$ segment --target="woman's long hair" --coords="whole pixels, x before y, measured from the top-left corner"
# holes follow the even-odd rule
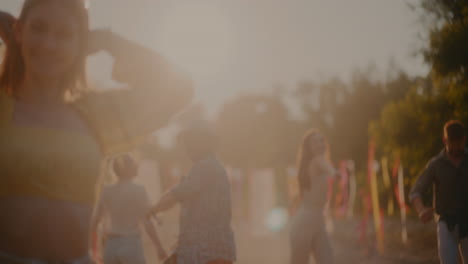
[[[25,0],[19,18],[13,23],[24,23],[30,12],[35,6],[48,2],[54,2],[59,3],[73,12],[77,17],[80,29],[80,41],[78,58],[69,71],[63,77],[61,81],[64,96],[68,92],[75,93],[79,88],[87,88],[85,67],[88,44],[89,26],[89,20],[85,2],[84,0]],[[9,94],[13,96],[17,96],[17,90],[24,78],[25,71],[25,67],[20,47],[16,40],[12,27],[10,30],[4,30],[1,35],[6,46],[6,50],[0,74],[0,90],[4,90]]]
[[[301,198],[305,191],[309,190],[312,184],[311,179],[308,168],[311,160],[315,157],[321,154],[313,153],[310,147],[310,142],[311,138],[318,136],[323,136],[321,132],[317,129],[311,129],[304,135],[298,154],[297,159],[298,177],[299,189]],[[325,157],[329,159],[329,148],[327,143],[325,142],[326,149],[325,152]]]

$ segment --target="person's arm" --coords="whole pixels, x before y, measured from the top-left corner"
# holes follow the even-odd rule
[[[203,185],[205,185],[204,181],[209,177],[210,169],[209,164],[203,163],[205,164],[197,164],[190,172],[186,177],[181,180],[181,182],[167,192],[163,196],[151,211],[151,215],[156,215],[161,212],[163,212],[172,208],[178,203],[186,201],[193,198],[201,192]]]
[[[98,229],[99,225],[104,217],[105,213],[104,200],[104,189],[103,189],[100,194],[99,200],[98,201],[94,209],[93,214],[91,220],[89,234],[89,244],[91,256],[93,260],[97,261],[98,255],[97,249],[100,242],[99,239],[100,235],[98,233]]]
[[[150,214],[155,216],[160,213],[171,209],[175,206],[178,202],[176,198],[173,194],[172,191],[168,191],[170,192],[166,192],[157,203],[151,210]]]
[[[101,146],[103,153],[110,154],[130,150],[141,143],[156,130],[167,124],[172,117],[190,103],[193,95],[193,85],[191,79],[158,53],[137,43],[128,40],[107,30],[97,30],[90,33],[89,53],[92,54],[99,51],[107,51],[114,59],[112,78],[122,83],[126,84],[127,88],[121,89],[114,89],[102,92],[92,92],[84,93],[75,103],[81,114],[93,130]]]
[[[155,228],[152,223],[151,218],[143,217],[140,221],[149,237],[153,243],[155,247],[157,255],[160,260],[163,260],[167,258],[167,255],[163,247]],[[142,186],[141,185],[141,189],[143,208],[144,206],[145,210],[149,210],[151,207],[148,195],[144,187]]]
[[[145,219],[143,224],[146,231],[151,240],[155,246],[156,248],[156,252],[160,260],[163,260],[167,258],[167,254],[164,248],[163,247],[156,230],[150,219]]]
[[[433,184],[435,175],[434,160],[431,160],[421,174],[420,174],[412,188],[409,195],[409,199],[418,214],[418,216],[423,223],[427,223],[432,219],[433,215],[433,211],[434,211],[432,207],[426,207],[423,201],[422,196],[428,189]]]
[[[294,196],[294,197],[290,203],[288,210],[289,214],[290,217],[295,215],[300,205],[302,199],[299,193],[298,195]]]

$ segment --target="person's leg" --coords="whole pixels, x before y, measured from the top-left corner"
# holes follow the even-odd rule
[[[307,235],[307,232],[302,233],[296,232],[292,232],[290,238],[290,264],[308,264],[310,258],[312,246],[312,241],[311,237]]]
[[[122,242],[122,243],[119,254],[120,256],[120,260],[121,264],[144,264],[146,263],[144,251],[140,236],[129,236],[131,237],[126,237]]]
[[[444,221],[440,221],[437,226],[438,248],[439,252],[440,264],[457,264],[458,252],[458,243],[455,234],[449,230],[445,222]]]
[[[468,264],[468,237],[461,240],[460,239],[459,246],[459,251],[462,258],[462,263],[464,264]]]
[[[313,242],[313,254],[317,264],[332,264],[334,263],[334,259],[332,246],[327,231],[326,233],[325,226],[319,232],[315,238]]]

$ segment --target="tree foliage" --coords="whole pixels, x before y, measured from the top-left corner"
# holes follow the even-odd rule
[[[458,119],[468,125],[468,77],[467,73],[468,59],[468,11],[468,0],[422,0],[419,9],[423,11],[425,16],[433,19],[433,26],[427,28],[429,37],[428,46],[424,53],[426,60],[431,66],[432,70],[430,75],[425,79],[419,81],[403,99],[386,105],[379,119],[371,124],[370,131],[376,137],[383,152],[388,153],[399,153],[409,170],[412,180],[414,180],[418,172],[431,156],[435,155],[442,147],[442,127],[445,122],[452,119]]]

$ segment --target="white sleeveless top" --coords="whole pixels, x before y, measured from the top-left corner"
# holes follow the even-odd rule
[[[139,225],[150,208],[149,200],[146,192],[143,186],[135,184],[132,182],[120,182],[115,184],[104,186],[101,194],[101,198],[100,202],[109,223],[110,223],[110,227],[106,228],[110,234],[119,235],[139,235]]]
[[[326,203],[327,198],[328,184],[328,178],[333,177],[336,172],[331,163],[323,156],[318,156],[309,163],[308,174],[311,180],[310,188],[304,192],[301,207],[308,209],[323,210]]]
[[[311,184],[309,189],[303,193],[301,203],[296,213],[293,217],[291,223],[290,232],[291,238],[295,241],[308,241],[306,242],[312,241],[321,230],[325,230],[324,210],[327,200],[328,183],[327,179],[335,174],[335,170],[327,159],[324,156],[316,158],[310,162],[308,175],[311,177]]]

